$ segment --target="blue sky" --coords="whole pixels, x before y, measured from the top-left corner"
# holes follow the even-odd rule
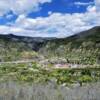
[[[17,1],[9,0],[1,0],[0,3],[0,34],[7,34],[12,33],[16,35],[24,35],[29,36],[50,37],[65,37],[81,31],[86,30],[95,26],[96,26],[100,25],[100,4],[100,0],[15,0]]]
[[[40,16],[44,17],[48,17],[49,16],[48,12],[57,13],[57,12],[62,13],[66,13],[64,14],[69,13],[81,13],[86,12],[86,10],[89,5],[89,2],[92,2],[90,4],[93,5],[94,5],[94,0],[52,0],[52,2],[47,3],[49,2],[42,4],[40,4],[41,9],[35,12],[34,11],[30,12],[27,16],[31,18],[42,17]],[[16,19],[18,16],[12,13],[14,12],[10,11],[8,13],[3,15],[4,16],[0,18],[0,24],[4,24],[8,22],[16,20]],[[86,3],[86,5],[82,4],[84,5],[76,5],[73,3],[78,2]],[[6,16],[10,14],[12,14],[12,18],[10,19],[8,18],[7,20]]]
[[[84,6],[81,5],[81,6],[73,4],[77,1],[78,2],[82,2],[87,3],[92,2],[91,5],[94,5],[94,1],[92,0],[52,0],[52,2],[50,3],[46,3],[40,6],[43,8],[39,11],[38,12],[29,14],[30,17],[36,17],[40,16],[47,17],[48,16],[48,12],[50,11],[54,13],[58,12],[63,13],[77,13],[75,12],[80,13],[86,12],[86,9],[89,4],[85,5],[86,6],[82,5]]]

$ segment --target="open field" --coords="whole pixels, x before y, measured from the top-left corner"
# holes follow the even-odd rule
[[[86,85],[81,87],[76,85],[77,86],[72,87],[69,87],[59,86],[53,83],[43,84],[24,84],[26,83],[20,84],[15,82],[9,81],[10,82],[0,83],[0,100],[100,100],[100,82],[95,83],[91,84],[86,84]]]
[[[100,67],[98,66],[93,67],[95,66],[84,67],[82,68],[83,67],[73,68],[55,68],[55,66],[49,66],[45,68],[43,68],[45,67],[36,62],[30,62],[32,61],[25,63],[22,61],[18,62],[17,60],[17,63],[13,62],[7,63],[1,63],[0,66],[0,80],[2,81],[9,80],[20,81],[33,82],[37,83],[40,82],[44,83],[46,82],[53,81],[57,83],[58,84],[65,84],[66,86],[70,84],[78,83],[78,84],[82,85],[83,83],[94,82],[100,81]]]

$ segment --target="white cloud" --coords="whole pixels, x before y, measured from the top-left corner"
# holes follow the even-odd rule
[[[54,12],[50,11],[49,10],[48,15],[50,15]]]
[[[83,2],[76,2],[73,4],[80,6],[86,6],[94,4],[94,2],[87,2],[89,3]]]
[[[4,14],[9,12],[9,9],[10,5],[9,4],[9,0],[0,0],[0,16],[3,16]]]
[[[100,24],[100,13],[98,12],[94,12],[88,11],[85,13],[80,13],[82,14],[77,13],[71,14],[52,13],[49,17],[44,17],[46,18],[41,17],[35,18],[37,19],[28,18],[24,15],[20,15],[16,21],[12,26],[6,26],[2,28],[0,28],[0,33],[6,34],[7,33],[12,33],[18,35],[23,35],[37,37],[63,37],[71,35],[79,32],[85,30],[89,29],[95,26],[99,26]]]
[[[100,0],[95,0],[95,3],[97,11],[100,11]]]
[[[16,27],[19,27],[23,29],[34,31],[33,35],[34,37],[34,33],[39,34],[41,34],[41,36],[45,36],[45,34],[47,34],[46,37],[47,35],[50,36],[54,36],[61,37],[68,36],[81,31],[86,30],[94,26],[100,25],[100,13],[94,12],[88,12],[81,14],[77,13],[73,14],[64,14],[56,13],[52,14],[48,17],[44,18],[40,17],[40,18],[33,19],[25,17],[26,16],[22,17],[20,16],[17,20],[15,24]]]
[[[6,18],[9,20],[12,19],[13,15],[12,14],[8,14],[7,16],[6,14]]]
[[[47,2],[51,2],[51,0],[0,0],[0,16],[2,16],[10,11],[14,12],[13,13],[18,15],[23,14],[27,14],[33,11],[36,11],[40,9],[39,4],[42,4]]]
[[[9,29],[9,27],[4,25],[0,25],[0,34],[7,34]]]
[[[87,11],[93,13],[91,12],[96,12],[96,6],[88,6],[87,9]]]
[[[49,16],[47,17],[38,17],[35,19],[30,18],[26,16],[27,15],[21,12],[21,11],[18,11],[18,15],[19,13],[20,12],[20,14],[16,21],[14,21],[16,22],[10,25],[12,26],[3,25],[5,26],[0,26],[0,33],[3,34],[12,33],[16,35],[21,35],[37,37],[63,37],[71,35],[79,32],[85,30],[89,29],[95,26],[100,26],[100,14],[99,5],[98,7],[99,3],[98,0],[95,0],[96,4],[98,1],[98,6],[97,4],[94,6],[89,5],[87,9],[87,11],[88,12],[84,13],[64,14],[58,13],[48,12]],[[47,1],[48,0],[39,0],[37,1],[43,3]],[[14,11],[13,9],[13,11],[17,13],[17,11]],[[23,9],[26,9],[26,8],[23,7]],[[95,10],[98,9],[98,11]],[[49,0],[48,2],[50,2]],[[25,10],[21,10],[23,11]]]

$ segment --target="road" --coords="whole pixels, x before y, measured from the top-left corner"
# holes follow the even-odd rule
[[[10,61],[4,62],[0,62],[0,64],[15,64],[26,63],[30,63],[35,61],[33,60],[20,60],[16,61]]]
[[[85,68],[90,67],[88,68],[93,68],[97,67],[100,68],[99,66],[100,66],[100,65],[88,65],[76,64],[66,64],[66,66],[61,65],[63,66],[59,66],[57,67],[56,65],[52,65],[54,66],[54,69],[74,69],[81,68]],[[20,60],[16,61],[12,61],[4,62],[0,62],[0,64],[15,64],[28,63],[36,62],[33,60]],[[44,66],[45,66],[45,65],[44,64]]]

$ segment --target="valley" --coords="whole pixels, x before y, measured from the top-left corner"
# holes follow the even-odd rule
[[[5,35],[0,35],[0,84],[8,82],[12,82],[8,85],[13,84],[21,84],[18,86],[24,87],[20,85],[22,84],[31,84],[36,85],[34,84],[39,84],[39,86],[43,86],[44,84],[48,87],[49,84],[54,85],[54,83],[57,88],[62,87],[64,88],[75,87],[73,90],[77,88],[80,90],[82,87],[82,91],[84,91],[84,88],[87,88],[87,85],[93,84],[98,84],[97,87],[93,87],[96,88],[100,85],[100,37],[100,27],[93,27],[95,28],[74,35],[66,38],[40,38],[38,37],[34,38],[30,37],[16,36],[11,34]],[[67,99],[62,99],[66,97],[65,96],[63,97],[63,94],[56,95],[55,98],[59,97],[61,98],[56,100],[65,100]],[[90,100],[99,100],[99,95],[96,97],[91,97],[91,94],[86,97],[90,96],[92,99]],[[0,98],[6,98],[6,97],[2,91],[0,91]],[[15,97],[15,95],[10,95],[9,98],[15,98],[13,99],[11,100],[17,100],[16,98],[21,98],[19,97]],[[69,100],[72,100],[72,98],[73,97],[76,100],[74,97],[75,97],[72,92],[69,93],[73,95],[73,96]],[[80,97],[79,100],[84,100],[85,97]],[[12,87],[14,92],[15,90],[13,89],[17,88],[17,85],[15,87],[10,86]],[[7,94],[9,95],[9,88],[8,90],[6,89]],[[34,96],[27,100],[33,100]],[[93,90],[93,93],[96,93],[95,90]],[[43,95],[41,95],[40,98],[43,98]],[[55,90],[53,87],[53,94]],[[60,91],[62,94],[62,89],[60,89]],[[97,93],[99,93],[100,92],[98,89]],[[22,93],[22,94],[27,95],[27,91],[26,94]],[[67,95],[68,98],[71,95]],[[48,91],[47,87],[46,90],[44,91]],[[0,87],[3,88],[2,85]],[[25,87],[29,86],[31,85],[28,85]],[[19,91],[21,91],[20,89],[19,87]],[[10,87],[5,86],[8,88]],[[34,100],[38,100],[38,97],[37,99]],[[45,95],[44,98],[46,98]],[[66,92],[68,91],[67,89]],[[5,99],[0,99],[3,100]],[[48,100],[50,99],[45,99]]]
[[[31,74],[33,75],[35,74],[29,71],[32,71],[34,72],[34,66],[36,69],[38,65],[39,67],[38,66],[39,71],[41,69],[49,71],[47,72],[54,70],[68,70],[69,71],[68,73],[70,74],[76,70],[80,71],[78,72],[80,73],[78,77],[86,77],[87,81],[89,77],[90,81],[93,77],[91,75],[97,71],[98,71],[97,79],[95,79],[99,81],[100,69],[99,70],[100,66],[99,64],[100,62],[100,45],[100,27],[98,26],[91,29],[74,35],[66,38],[47,38],[37,37],[31,38],[33,37],[16,36],[12,34],[4,35],[0,35],[0,62],[1,74],[7,73],[7,75],[11,73],[12,74],[14,69],[14,73],[19,73],[20,69],[24,74],[24,70],[26,71],[25,75],[26,75],[26,81],[27,80],[29,76],[33,79],[35,79],[31,77]],[[90,73],[86,73],[85,76],[80,74],[84,71],[85,70]],[[60,75],[59,71],[57,73],[57,74],[60,78],[59,74]],[[9,69],[13,71],[9,72]],[[66,71],[65,74],[66,75],[67,75]],[[52,76],[51,74],[48,76]],[[66,80],[66,77],[65,78],[64,80]],[[65,81],[65,82],[66,83],[68,81]],[[23,66],[25,66],[24,67],[20,67]],[[29,72],[27,73],[28,70]],[[24,77],[25,79],[25,76],[22,77]],[[15,78],[18,79],[20,78]],[[11,65],[11,69],[10,67]]]

